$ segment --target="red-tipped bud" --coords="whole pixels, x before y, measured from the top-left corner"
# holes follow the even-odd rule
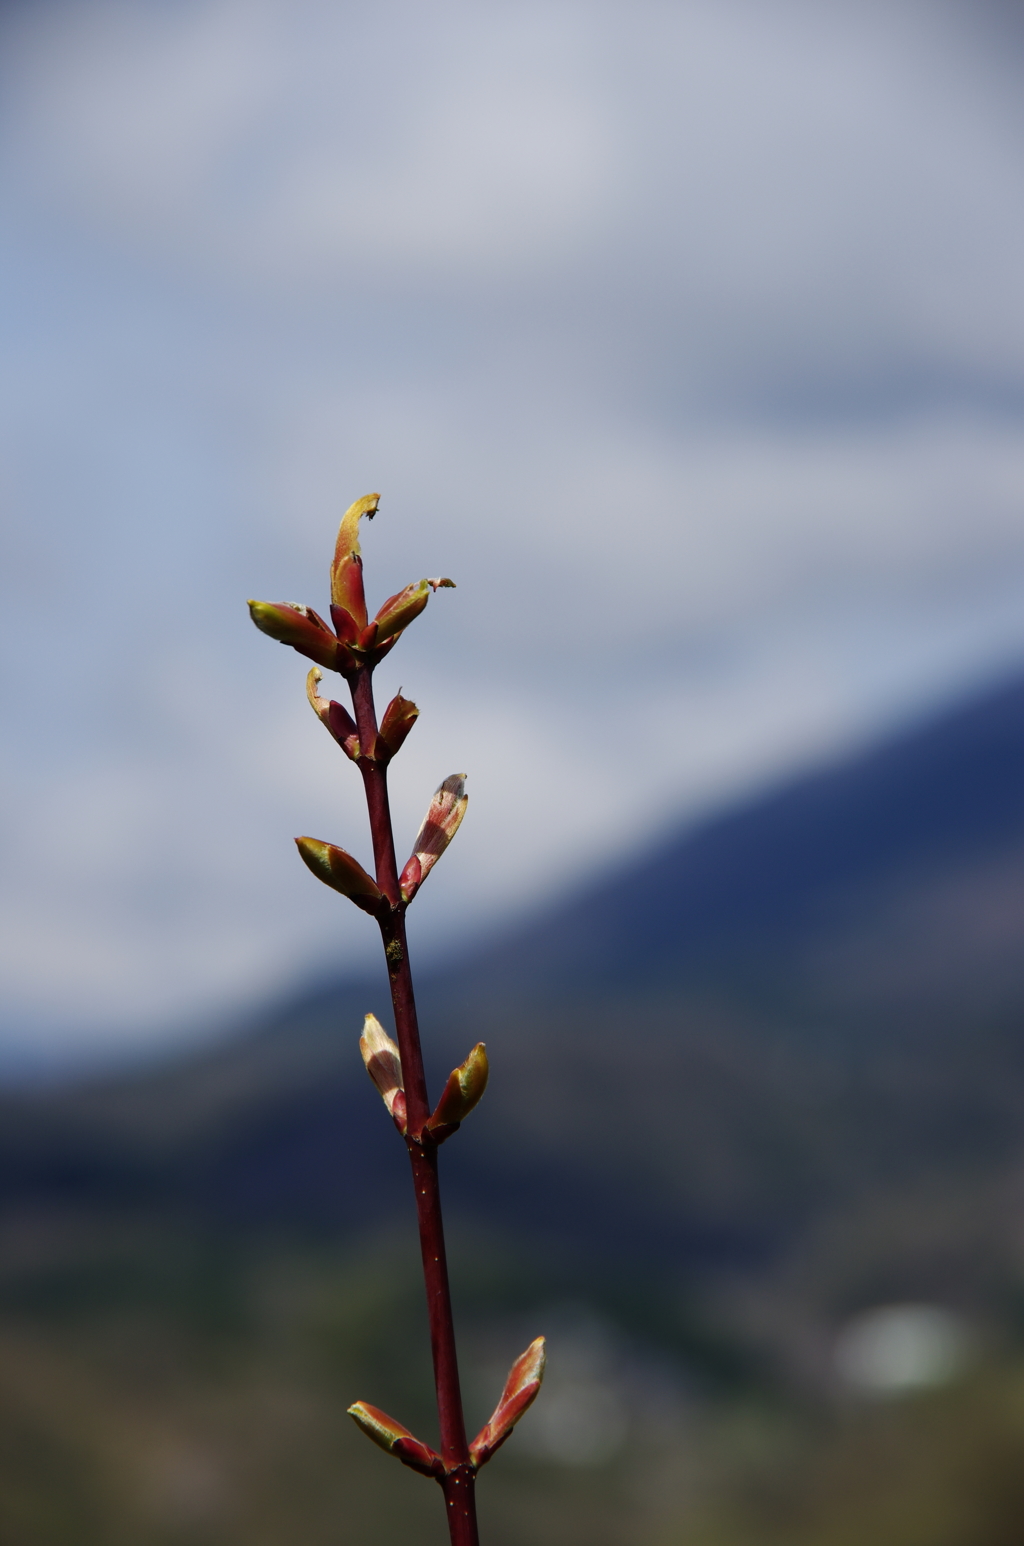
[[[440,1456],[431,1448],[417,1439],[409,1430],[382,1411],[362,1401],[358,1401],[348,1408],[348,1412],[366,1435],[384,1450],[397,1456],[404,1464],[428,1476],[441,1477],[444,1473],[444,1466]]]
[[[400,876],[400,889],[403,900],[410,901],[435,863],[450,843],[464,816],[468,800],[464,790],[465,774],[458,774],[449,776],[436,790],[414,844],[414,850]]]
[[[516,1361],[511,1368],[499,1402],[491,1418],[470,1445],[470,1457],[477,1467],[483,1465],[508,1437],[516,1423],[536,1397],[543,1377],[546,1357],[545,1339],[539,1336]]]
[[[430,593],[438,588],[454,588],[454,582],[447,578],[425,579],[409,585],[402,591],[388,598],[378,611],[374,620],[377,626],[376,642],[381,643],[404,630],[426,606]]]
[[[357,726],[351,716],[343,706],[335,701],[322,698],[317,693],[316,689],[321,679],[321,672],[316,666],[308,673],[306,683],[308,700],[318,717],[352,760],[357,760],[361,754]]]
[[[379,494],[374,493],[355,501],[347,510],[341,522],[331,569],[331,595],[334,605],[348,614],[358,630],[365,628],[367,620],[358,534],[359,521],[364,516],[372,519],[379,505]],[[339,635],[346,638],[346,631],[339,627]]]
[[[326,884],[347,897],[363,910],[377,917],[386,901],[373,879],[348,852],[334,845],[307,837],[300,837],[295,840],[301,857],[313,874]]]
[[[465,1061],[452,1071],[434,1111],[427,1121],[425,1129],[440,1141],[453,1132],[483,1096],[488,1080],[489,1068],[485,1045],[481,1042],[474,1047]]]
[[[388,1110],[400,1132],[405,1133],[407,1124],[405,1096],[399,1049],[373,1014],[369,1013],[365,1015],[364,1027],[359,1044],[364,1063]]]
[[[377,757],[381,757],[380,739],[384,742],[388,759],[399,751],[419,714],[417,706],[410,700],[403,698],[400,691],[387,706],[380,724]]]
[[[348,652],[313,609],[294,604],[274,604],[250,600],[248,604],[253,622],[263,632],[277,641],[290,646],[327,669],[342,671],[350,668],[354,662]]]

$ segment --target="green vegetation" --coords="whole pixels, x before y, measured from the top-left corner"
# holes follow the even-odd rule
[[[443,1541],[446,1533],[430,1488],[367,1446],[345,1409],[367,1384],[429,1435],[434,1431],[417,1264],[401,1233],[340,1243],[261,1235],[228,1237],[167,1220],[28,1215],[5,1225],[0,1305],[0,1539],[15,1546],[236,1546]],[[478,1238],[472,1255],[456,1246],[470,1421],[485,1417],[495,1375],[540,1305],[556,1336],[548,1390],[553,1422],[524,1426],[480,1485],[481,1520],[497,1546],[895,1546],[1016,1546],[1024,1510],[1024,1357],[1008,1343],[990,1346],[960,1383],[897,1401],[864,1403],[765,1378],[735,1336],[702,1346],[698,1318],[661,1286],[620,1280],[603,1304],[567,1299],[572,1284],[552,1258],[534,1280],[506,1275],[510,1245]],[[583,1413],[583,1439],[575,1450],[555,1433],[557,1414],[579,1433]],[[622,1409],[625,1426],[601,1429],[601,1413]]]

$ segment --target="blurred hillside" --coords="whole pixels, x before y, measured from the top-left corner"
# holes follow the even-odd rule
[[[857,1543],[996,1546],[1017,1539],[1024,1512],[1024,1265],[1024,678],[1017,678],[883,745],[684,832],[420,983],[424,1034],[434,1086],[476,1038],[488,1042],[493,1080],[484,1105],[444,1152],[472,1421],[485,1418],[504,1363],[539,1329],[552,1337],[551,1385],[482,1488],[492,1542]],[[318,987],[200,1057],[79,1087],[3,1099],[0,1393],[9,1455],[3,1538],[19,1541],[390,1541],[403,1521],[428,1542],[437,1523],[427,1487],[362,1448],[343,1407],[361,1395],[432,1431],[405,1164],[355,1051],[363,1012],[388,1001],[383,973]],[[936,1306],[962,1334],[961,1378],[876,1407],[843,1376],[834,1349],[856,1318],[886,1305]],[[380,1488],[396,1516],[377,1515]]]

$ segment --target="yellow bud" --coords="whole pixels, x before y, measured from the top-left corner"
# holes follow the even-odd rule
[[[459,1125],[480,1100],[486,1088],[489,1072],[485,1044],[481,1042],[476,1045],[463,1063],[452,1071],[434,1111],[426,1123],[426,1130],[433,1133],[442,1128],[453,1128]]]

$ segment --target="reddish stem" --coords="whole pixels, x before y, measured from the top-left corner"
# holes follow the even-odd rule
[[[475,1470],[470,1461],[462,1405],[441,1206],[436,1145],[422,1134],[430,1112],[405,928],[405,905],[401,899],[387,787],[386,765],[376,760],[377,727],[370,669],[362,668],[350,680],[361,751],[358,763],[363,779],[370,822],[378,886],[391,903],[390,913],[379,920],[387,962],[407,1106],[408,1132],[406,1140],[413,1175],[428,1312],[442,1453],[447,1473],[441,1478],[452,1546],[478,1546],[475,1500]]]

